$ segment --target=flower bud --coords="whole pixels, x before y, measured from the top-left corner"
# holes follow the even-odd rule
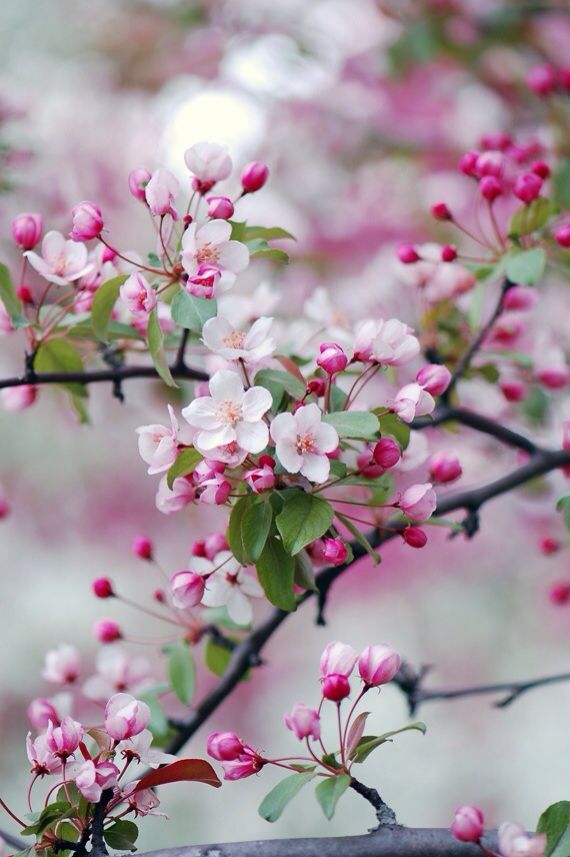
[[[419,261],[420,257],[413,246],[410,244],[403,244],[398,247],[397,252],[398,259],[404,264],[412,264]]]
[[[543,555],[550,555],[559,551],[562,546],[558,540],[551,537],[544,537],[539,541],[539,546],[540,550]]]
[[[423,548],[426,544],[428,539],[424,530],[416,526],[407,526],[402,532],[402,536],[405,543],[414,548],[419,549]]]
[[[322,684],[322,695],[328,700],[336,702],[340,702],[350,694],[350,685],[346,676],[337,674],[332,674],[325,677]]]
[[[558,82],[558,77],[556,69],[552,66],[544,64],[535,66],[529,71],[526,80],[528,88],[537,95],[542,96],[546,96],[552,93],[556,89]]]
[[[477,174],[480,178],[485,177],[492,176],[498,179],[502,176],[505,168],[505,157],[500,151],[486,151],[478,157],[476,166]]]
[[[153,599],[158,603],[162,604],[166,603],[166,595],[163,589],[157,588],[159,589],[154,590],[153,595]]]
[[[519,402],[524,400],[527,394],[527,387],[523,382],[515,379],[500,381],[499,386],[505,398],[509,402],[514,403]]]
[[[452,215],[447,205],[443,202],[440,202],[433,205],[431,209],[432,216],[437,220],[450,221],[453,219]]]
[[[443,245],[441,252],[441,260],[444,262],[452,262],[456,260],[458,255],[456,248],[451,245]]]
[[[466,805],[458,808],[455,813],[454,820],[451,826],[451,831],[454,837],[459,840],[465,842],[478,842],[484,833],[484,819],[483,814],[480,809],[474,806]]]
[[[373,454],[374,461],[384,469],[388,469],[395,466],[399,461],[401,457],[401,449],[398,443],[394,440],[390,438],[383,438],[374,445]]]
[[[296,703],[290,714],[284,716],[284,720],[288,729],[292,731],[299,740],[302,740],[311,737],[315,740],[320,739],[320,718],[318,712],[302,703]]]
[[[399,507],[406,516],[413,520],[421,522],[429,519],[435,510],[437,503],[437,499],[431,483],[413,485],[404,492],[399,501]]]
[[[29,705],[27,709],[27,716],[34,727],[39,731],[46,729],[50,720],[54,726],[60,726],[60,717],[52,701],[46,698],[35,698]]]
[[[179,609],[185,609],[197,606],[201,601],[203,597],[205,589],[205,577],[191,570],[176,572],[170,579],[170,590],[173,606]]]
[[[352,647],[337,641],[328,643],[323,652],[320,661],[320,675],[323,678],[331,674],[339,674],[348,677],[353,669],[357,659],[357,654]]]
[[[129,276],[127,280],[120,286],[120,296],[123,301],[131,312],[149,314],[156,305],[156,292],[141,273],[137,272]]]
[[[241,176],[241,183],[245,193],[249,193],[254,192],[262,188],[266,183],[269,173],[269,169],[264,163],[255,161],[246,165]]]
[[[481,195],[490,202],[493,202],[495,199],[503,194],[504,190],[502,182],[495,176],[491,175],[487,175],[482,178],[479,185]]]
[[[549,599],[552,604],[560,605],[564,605],[570,602],[570,584],[565,582],[555,582],[550,588],[548,594]]]
[[[360,656],[358,662],[358,669],[361,678],[366,685],[373,687],[379,686],[392,680],[400,668],[401,662],[401,657],[393,648],[385,644],[377,644],[366,647]]]
[[[343,540],[339,538],[325,538],[314,542],[311,547],[311,554],[315,560],[329,563],[333,565],[341,565],[345,563],[348,557],[348,550]]]
[[[539,196],[542,186],[542,179],[533,172],[521,175],[516,179],[514,187],[514,194],[526,204],[529,204]]]
[[[134,554],[142,559],[151,560],[153,557],[153,544],[151,540],[145,536],[141,535],[134,537],[132,541],[132,551]]]
[[[59,758],[66,759],[76,751],[83,737],[84,731],[82,725],[70,717],[67,716],[62,719],[60,726],[56,726],[50,721],[48,724],[45,735],[46,743],[47,748],[55,755]]]
[[[276,480],[275,474],[273,468],[267,465],[247,471],[244,476],[245,481],[256,494],[260,494],[271,489],[275,486]]]
[[[479,156],[479,152],[475,151],[469,151],[461,157],[459,164],[459,170],[466,175],[471,176],[475,175],[477,171],[477,163]]]
[[[147,704],[126,693],[116,693],[108,701],[105,708],[105,731],[116,740],[124,740],[140,734],[148,725],[150,718],[150,710]]]
[[[206,557],[205,540],[196,540],[192,543],[191,548],[191,555],[197,557]]]
[[[118,624],[112,620],[103,619],[96,622],[93,628],[94,637],[101,643],[111,643],[122,638],[122,634]]]
[[[375,463],[372,452],[369,447],[367,447],[358,454],[356,464],[361,475],[366,479],[375,479],[384,474],[385,468],[380,465]]]
[[[325,394],[326,386],[324,379],[320,378],[315,378],[308,381],[307,386],[307,393],[314,395],[317,397],[321,397]]]
[[[549,166],[545,161],[541,160],[536,160],[530,163],[530,171],[538,176],[542,179],[545,180],[549,178],[551,174],[551,170]]]
[[[230,219],[234,213],[234,206],[232,202],[228,197],[222,196],[212,196],[207,198],[208,206],[208,214],[209,218],[226,220]]]
[[[216,555],[222,551],[228,550],[229,548],[224,532],[216,532],[207,537],[204,542],[204,556],[210,560],[214,559]]]
[[[233,761],[237,759],[244,750],[244,745],[234,732],[217,732],[211,733],[207,740],[207,752],[213,758],[219,761]]]
[[[503,300],[503,308],[506,310],[530,310],[535,306],[539,299],[539,294],[536,289],[522,285],[514,285],[505,292]]]
[[[453,452],[442,450],[434,454],[431,458],[429,464],[429,473],[432,481],[444,484],[454,481],[460,477],[462,473],[462,468],[458,458]]]
[[[0,520],[2,520],[10,515],[11,509],[10,505],[5,497],[0,497]]]
[[[497,150],[504,151],[512,145],[512,139],[506,132],[500,131],[496,131],[483,135],[480,141],[480,144],[483,149],[489,150]]]
[[[35,213],[24,213],[19,215],[13,220],[11,229],[13,238],[16,244],[23,250],[27,251],[33,249],[42,237],[44,224],[42,215]]]
[[[90,201],[85,200],[72,209],[73,227],[69,235],[72,240],[80,242],[89,240],[99,236],[103,228],[104,224],[101,211],[97,205]]]
[[[16,293],[18,297],[24,304],[33,305],[34,301],[32,293],[30,288],[26,285],[22,284],[17,288]]]
[[[417,383],[427,392],[433,396],[440,396],[446,391],[451,381],[452,375],[448,368],[441,364],[429,364],[421,368],[416,377]]]
[[[554,235],[555,239],[559,245],[565,248],[570,248],[570,223],[558,228]]]
[[[214,266],[206,264],[201,264],[196,272],[193,276],[189,277],[184,286],[186,291],[193,296],[208,299],[213,298],[214,290],[221,277],[221,273],[219,269]]]
[[[151,177],[151,173],[147,170],[143,168],[138,168],[130,171],[128,178],[128,184],[131,195],[138,200],[146,203],[145,189]]]
[[[28,384],[6,388],[0,391],[0,395],[4,409],[15,412],[24,410],[29,407],[35,402],[38,392],[38,387]]]
[[[105,577],[95,579],[92,583],[92,590],[95,596],[103,599],[115,596],[112,586],[112,583],[110,579]]]
[[[328,342],[320,344],[320,355],[316,361],[317,365],[325,371],[328,375],[333,375],[344,370],[348,363],[348,359],[342,347],[336,343],[332,342]]]

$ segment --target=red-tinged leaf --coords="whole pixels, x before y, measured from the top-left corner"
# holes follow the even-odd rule
[[[207,761],[200,759],[182,759],[151,772],[145,776],[137,783],[135,791],[173,782],[188,781],[201,782],[216,787],[220,787],[221,783],[213,768]]]
[[[302,374],[298,365],[290,358],[284,355],[274,355],[274,359],[278,361],[282,365],[284,369],[298,378],[298,380],[306,386],[307,382]]]
[[[348,755],[355,749],[363,735],[366,722],[370,712],[363,712],[357,716],[351,725],[347,738],[346,750]]]

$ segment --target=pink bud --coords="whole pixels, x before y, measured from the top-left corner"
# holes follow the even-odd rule
[[[105,708],[105,731],[113,738],[118,741],[128,739],[140,734],[148,725],[150,718],[150,710],[147,704],[126,693],[116,693],[108,701]]]
[[[75,241],[84,241],[92,239],[100,235],[104,225],[101,211],[97,205],[90,201],[85,200],[72,209],[73,226],[72,231],[68,234],[70,238]]]
[[[400,261],[404,264],[411,264],[419,261],[420,257],[413,246],[409,244],[403,244],[398,247],[397,251],[397,255]]]
[[[244,478],[246,482],[256,494],[260,494],[271,489],[275,486],[276,480],[275,474],[273,468],[265,465],[264,467],[253,469],[245,473]]]
[[[454,837],[459,840],[465,842],[478,842],[484,833],[484,819],[483,814],[480,809],[474,806],[466,805],[458,808],[455,813],[454,820],[451,826],[451,831]]]
[[[320,739],[320,718],[318,712],[302,703],[296,703],[293,708],[290,714],[284,716],[284,720],[288,729],[292,731],[299,740],[302,740],[311,737],[315,740]]]
[[[32,293],[30,289],[27,285],[22,284],[17,288],[16,293],[18,297],[24,304],[33,305],[34,303],[34,299]]]
[[[96,622],[93,628],[94,637],[101,643],[111,643],[122,638],[122,634],[118,624],[112,620],[103,619]]]
[[[44,224],[42,215],[35,213],[24,213],[19,215],[13,220],[11,229],[13,238],[16,244],[23,250],[32,250],[40,240],[43,232]]]
[[[414,548],[421,549],[427,544],[427,536],[424,530],[416,526],[407,526],[402,532],[402,536],[405,543]]]
[[[249,193],[257,191],[265,185],[269,174],[269,170],[267,166],[260,162],[255,161],[246,165],[241,176],[241,183],[245,193]]]
[[[540,194],[542,186],[542,179],[536,174],[532,172],[521,175],[517,179],[514,186],[514,194],[526,204],[528,204],[535,200]]]
[[[384,467],[375,463],[372,452],[369,447],[367,447],[358,454],[356,463],[359,471],[362,476],[367,479],[375,479],[382,475],[385,471]]]
[[[1,400],[5,409],[11,411],[21,411],[29,407],[35,402],[38,393],[38,389],[35,385],[26,384],[4,389],[0,391]]]
[[[92,585],[92,590],[95,596],[103,599],[113,597],[115,593],[114,594],[111,579],[104,577],[93,580]]]
[[[151,560],[153,557],[153,544],[151,540],[145,536],[140,535],[133,538],[131,547],[134,554],[142,559]]]
[[[451,245],[443,245],[441,252],[441,260],[444,262],[452,262],[456,260],[458,255],[456,248]]]
[[[550,587],[548,595],[550,602],[557,605],[564,605],[570,602],[570,584],[563,582],[557,582]]]
[[[253,775],[259,772],[265,764],[264,760],[248,747],[244,747],[244,753],[240,755],[237,759],[221,763],[224,770],[224,779],[230,781],[236,781]]]
[[[512,143],[512,139],[508,134],[502,131],[487,133],[481,139],[480,144],[483,149],[489,150],[498,150],[503,151],[509,147]]]
[[[326,538],[319,540],[312,545],[311,555],[317,560],[329,563],[336,566],[345,563],[348,557],[348,550],[343,540],[338,538]]]
[[[469,151],[461,157],[459,164],[459,170],[466,175],[471,176],[475,175],[477,171],[477,162],[480,154],[476,151]]]
[[[491,175],[483,177],[480,182],[479,187],[481,195],[490,202],[492,202],[498,197],[503,194],[504,191],[502,182],[496,177]]]
[[[526,398],[527,392],[527,387],[523,382],[515,379],[501,381],[499,384],[501,391],[508,402],[514,403],[522,401]]]
[[[554,237],[558,244],[566,248],[570,248],[570,224],[567,224],[556,230]]]
[[[547,64],[534,66],[529,72],[526,81],[529,89],[537,95],[544,96],[551,94],[556,89],[558,82],[558,76],[555,68]]]
[[[219,761],[234,761],[243,753],[244,745],[235,733],[218,731],[211,733],[207,740],[207,752],[213,758]]]
[[[321,397],[325,394],[326,386],[324,379],[320,378],[315,378],[310,380],[307,384],[307,393],[314,395],[317,397]]]
[[[569,373],[567,367],[554,367],[542,369],[537,375],[538,380],[547,388],[556,390],[565,387],[568,382]]]
[[[335,642],[329,642],[322,653],[320,661],[320,675],[323,678],[331,674],[339,674],[348,677],[353,669],[357,659],[357,654],[353,648],[349,645],[337,641]]]
[[[504,295],[503,304],[503,308],[507,310],[528,310],[533,308],[539,300],[539,295],[536,289],[522,285],[516,285],[509,288]]]
[[[530,171],[538,176],[542,179],[545,180],[549,178],[551,174],[551,170],[549,166],[545,161],[541,160],[536,160],[530,163]]]
[[[201,297],[207,299],[212,299],[215,288],[221,276],[220,270],[214,266],[206,264],[201,264],[196,273],[186,281],[185,288],[188,293],[196,297]]]
[[[209,505],[224,505],[226,502],[232,489],[231,483],[225,477],[217,473],[210,479],[203,480],[200,484],[200,491],[198,496],[199,502]]]
[[[11,509],[10,505],[6,499],[7,498],[0,497],[0,520],[2,520],[10,515]]]
[[[413,520],[421,522],[428,520],[436,509],[437,499],[431,483],[413,485],[404,492],[399,501],[399,507],[405,515]]]
[[[325,677],[322,684],[322,693],[325,698],[331,701],[340,702],[350,694],[350,685],[348,680],[344,675],[336,674],[332,674]]]
[[[61,726],[56,726],[50,721],[48,724],[45,735],[46,743],[47,748],[56,756],[62,759],[66,759],[73,754],[78,747],[83,737],[84,730],[81,724],[70,717],[65,716],[61,721]]]
[[[364,683],[372,687],[379,686],[392,680],[400,668],[401,662],[401,657],[393,648],[385,644],[377,644],[366,647],[360,656],[358,662],[358,668],[360,676]]]
[[[563,88],[570,91],[570,67],[563,67],[559,69],[560,82]]]
[[[441,364],[429,364],[421,368],[416,377],[417,383],[427,392],[434,396],[440,396],[446,391],[451,381],[452,375],[448,368]]]
[[[390,438],[383,438],[374,445],[373,455],[374,461],[384,469],[388,469],[395,466],[399,461],[401,457],[401,449],[398,443],[394,440]]]
[[[196,540],[192,543],[191,548],[191,555],[197,557],[206,557],[205,540]]]
[[[317,365],[325,371],[328,375],[333,375],[344,370],[348,363],[348,359],[341,346],[333,342],[328,342],[320,344],[320,355],[316,361]]]
[[[206,580],[204,576],[190,570],[176,572],[170,579],[170,591],[173,605],[179,609],[185,609],[197,606],[201,601],[204,594]]]
[[[234,206],[232,202],[228,197],[222,196],[211,196],[207,198],[208,206],[208,216],[215,219],[219,219],[228,220],[234,215]]]
[[[213,560],[218,553],[229,549],[225,534],[222,532],[216,532],[207,537],[204,542],[204,554],[209,560]]]
[[[445,221],[449,221],[453,220],[452,215],[447,205],[443,202],[440,202],[433,205],[431,209],[432,216],[436,219]]]
[[[438,482],[444,484],[454,481],[460,477],[462,473],[462,468],[458,458],[453,452],[444,450],[435,453],[431,458],[429,464],[429,471],[430,477],[434,482]]]
[[[555,553],[559,551],[562,546],[558,540],[551,537],[543,537],[539,543],[540,551],[545,555],[550,555]]]
[[[498,151],[486,151],[478,157],[476,166],[478,177],[487,177],[492,176],[499,179],[504,172],[506,160],[504,155]]]
[[[140,201],[147,203],[146,202],[145,189],[151,177],[151,173],[143,168],[138,168],[130,171],[128,178],[128,184],[131,195]]]

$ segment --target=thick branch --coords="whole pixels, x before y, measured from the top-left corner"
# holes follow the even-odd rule
[[[379,826],[389,825],[397,825],[396,815],[392,809],[383,800],[376,789],[366,786],[358,780],[353,777],[351,777],[350,787],[366,800],[373,806]]]
[[[508,428],[492,419],[465,408],[453,407],[443,403],[431,415],[420,417],[412,422],[411,427],[416,430],[435,427],[441,424],[454,421],[471,428],[481,433],[494,437],[501,442],[534,455],[538,448],[534,442],[525,436]]]
[[[17,377],[0,379],[0,389],[28,384],[43,385],[73,383],[88,384],[106,382],[111,382],[115,385],[123,380],[139,378],[153,378],[158,379],[158,375],[153,366],[122,366],[117,368],[79,372],[63,372],[43,373],[27,372]],[[209,375],[202,370],[181,365],[174,364],[170,368],[173,378],[204,381],[209,380]]]

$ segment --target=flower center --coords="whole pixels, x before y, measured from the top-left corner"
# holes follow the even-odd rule
[[[245,337],[245,333],[241,331],[231,331],[231,333],[223,339],[223,343],[226,347],[238,349],[242,348],[244,343]]]
[[[53,265],[52,272],[57,276],[64,276],[66,269],[66,258],[64,255],[60,255],[54,263]]]
[[[234,427],[240,420],[242,416],[242,409],[240,403],[230,400],[226,400],[218,403],[216,411],[216,418],[222,423]]]
[[[314,435],[309,432],[302,435],[298,435],[296,444],[297,452],[302,455],[316,452],[315,439]]]
[[[210,264],[217,263],[219,258],[219,252],[217,247],[213,246],[209,243],[206,243],[200,248],[196,254],[197,261],[201,264]]]

